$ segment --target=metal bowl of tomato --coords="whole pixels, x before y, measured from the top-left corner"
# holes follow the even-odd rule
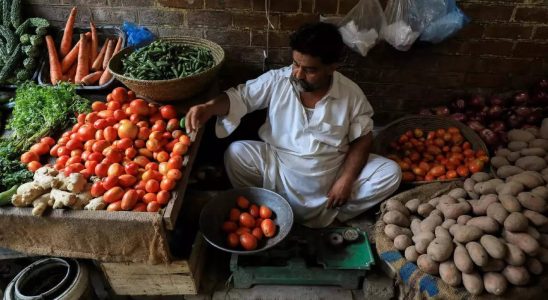
[[[202,209],[199,221],[201,231],[205,239],[216,248],[228,252],[238,254],[251,254],[267,250],[275,246],[287,236],[293,226],[293,213],[290,205],[281,195],[266,189],[255,187],[244,187],[221,192],[211,199]],[[262,234],[262,238],[257,238],[256,232],[251,234],[257,227]],[[237,228],[227,228],[227,222],[232,222],[236,224]],[[239,243],[234,245],[236,236]],[[266,218],[272,220],[265,222]],[[273,235],[268,237],[263,234]]]

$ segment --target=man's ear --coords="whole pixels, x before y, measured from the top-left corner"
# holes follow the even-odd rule
[[[333,73],[339,66],[337,63],[332,63],[334,64],[330,64],[328,67],[328,71],[331,76]]]

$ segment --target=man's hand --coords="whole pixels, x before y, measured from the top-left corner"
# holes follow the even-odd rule
[[[188,133],[196,131],[211,118],[212,114],[207,104],[199,104],[201,105],[196,105],[190,108],[186,115],[185,120],[185,127]]]
[[[344,177],[339,177],[334,183],[327,195],[328,199],[327,208],[333,208],[338,207],[343,205],[347,202],[350,197],[352,189],[353,184],[353,180],[348,179]]]

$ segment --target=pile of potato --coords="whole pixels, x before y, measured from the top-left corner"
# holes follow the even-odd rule
[[[422,271],[434,275],[439,275],[444,282],[451,286],[457,287],[462,284],[472,294],[477,295],[486,292],[501,296],[511,284],[519,286],[529,284],[531,276],[543,274],[544,264],[548,264],[548,219],[546,215],[548,208],[548,171],[545,154],[548,137],[548,119],[544,120],[542,129],[529,129],[527,135],[520,131],[509,134],[511,143],[522,141],[526,136],[525,146],[518,151],[516,147],[510,153],[519,153],[519,158],[513,160],[514,166],[520,168],[522,172],[499,172],[505,166],[510,166],[509,160],[507,165],[498,164],[497,175],[502,178],[494,178],[489,174],[480,172],[465,180],[463,188],[456,188],[443,195],[422,203],[419,199],[413,199],[403,203],[393,199],[386,201],[382,218],[385,224],[384,233],[392,239],[396,248],[404,252],[407,260],[415,262]],[[497,155],[507,151],[500,150],[493,159],[502,161],[503,155]],[[525,163],[522,157],[529,161],[533,155],[543,160],[534,159],[534,163]]]

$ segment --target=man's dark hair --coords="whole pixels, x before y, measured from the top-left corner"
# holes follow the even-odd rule
[[[319,57],[324,64],[331,64],[337,62],[341,55],[344,46],[341,35],[335,25],[327,23],[320,22],[316,23],[309,23],[302,26],[290,36],[290,45],[293,50],[315,57]]]

